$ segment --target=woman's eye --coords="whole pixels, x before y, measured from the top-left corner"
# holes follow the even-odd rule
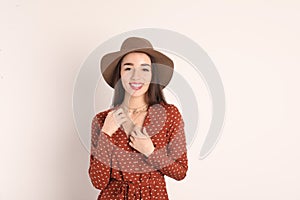
[[[127,67],[123,70],[128,71],[132,69],[128,67]]]
[[[145,68],[143,68],[143,71],[145,71],[149,72],[149,69]]]

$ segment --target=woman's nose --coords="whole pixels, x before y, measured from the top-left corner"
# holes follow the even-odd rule
[[[132,79],[136,79],[139,78],[139,74],[137,69],[133,69],[132,78]]]

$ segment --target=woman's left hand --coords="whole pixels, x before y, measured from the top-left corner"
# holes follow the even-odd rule
[[[152,141],[145,128],[143,128],[142,132],[140,129],[136,127],[130,134],[129,138],[130,140],[129,145],[141,153],[148,157],[154,150],[155,148]]]

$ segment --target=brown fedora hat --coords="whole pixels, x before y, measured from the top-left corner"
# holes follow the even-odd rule
[[[172,60],[161,52],[154,50],[152,44],[147,40],[143,38],[137,37],[129,37],[122,43],[120,51],[114,52],[107,54],[102,57],[100,66],[101,70],[103,76],[108,85],[114,88],[113,78],[113,74],[118,63],[122,58],[122,57],[131,52],[142,52],[147,54],[154,58],[155,63],[158,67],[157,66],[158,83],[164,88],[170,81],[173,74],[174,64]]]

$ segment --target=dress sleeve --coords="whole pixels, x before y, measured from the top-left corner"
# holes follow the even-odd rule
[[[102,126],[101,119],[100,121],[97,115],[93,118],[92,122],[91,131],[91,144],[90,161],[90,165],[88,170],[89,176],[94,187],[98,189],[103,190],[108,184],[110,179],[111,171],[111,156],[113,149],[113,141],[112,137],[108,136],[108,135],[101,131]]]
[[[169,132],[169,143],[164,147],[159,149],[155,148],[154,152],[147,157],[145,157],[145,160],[154,167],[165,175],[166,175],[177,180],[182,180],[186,175],[188,167],[187,153],[186,146],[186,140],[184,130],[184,123],[181,115],[177,108],[173,105],[171,105],[170,112],[171,124]]]

